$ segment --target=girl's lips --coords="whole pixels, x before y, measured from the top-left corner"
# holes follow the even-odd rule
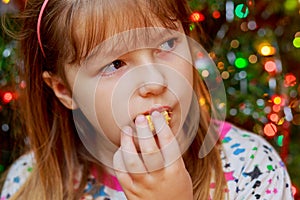
[[[171,112],[171,107],[167,106],[163,106],[159,107],[153,108],[148,111],[144,112],[143,115],[150,115],[155,111],[161,112],[166,111]]]

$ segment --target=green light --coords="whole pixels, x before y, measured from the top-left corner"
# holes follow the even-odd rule
[[[237,5],[237,6],[235,10],[235,13],[237,17],[241,18],[245,18],[247,17],[249,13],[249,9],[246,5],[242,4],[241,4]]]
[[[248,62],[247,59],[243,58],[237,58],[235,61],[235,66],[240,69],[245,68],[248,66]]]
[[[281,135],[279,137],[278,135],[277,142],[278,146],[282,147],[283,145],[283,141],[284,137],[285,136]]]
[[[4,170],[4,166],[0,164],[0,172],[3,172]]]
[[[195,24],[191,24],[189,27],[190,31],[193,31],[195,27]]]
[[[286,0],[284,4],[285,9],[288,11],[293,11],[297,9],[298,4],[297,0]]]
[[[296,48],[300,48],[300,37],[295,37],[294,41],[293,39],[293,44]]]

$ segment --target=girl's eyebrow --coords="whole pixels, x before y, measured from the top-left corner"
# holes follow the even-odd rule
[[[157,33],[154,39],[156,40],[154,41],[161,40],[162,40],[170,36],[170,35],[174,35],[178,32],[174,30],[165,29],[161,31],[160,30],[158,35]]]
[[[159,28],[153,28],[155,29],[145,30],[140,29],[130,30],[125,37],[121,34],[118,38],[118,34],[111,37],[99,44],[94,48],[91,51],[88,56],[84,59],[83,64],[86,63],[95,58],[100,54],[102,58],[103,57],[117,58],[118,56],[130,51],[143,48],[158,48],[158,45],[171,37],[182,33],[176,30],[171,29]]]

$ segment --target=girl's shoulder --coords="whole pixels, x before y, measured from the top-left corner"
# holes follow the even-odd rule
[[[222,143],[223,149],[227,156],[240,157],[239,161],[255,160],[258,158],[265,158],[276,157],[277,160],[282,160],[277,153],[276,149],[263,137],[259,135],[246,130],[229,123],[225,122],[222,127],[221,132],[220,138]],[[244,157],[248,155],[250,157]]]
[[[13,195],[17,193],[20,188],[21,188],[31,175],[36,163],[33,152],[22,155],[16,160],[11,166],[8,171],[0,196],[0,200],[9,200]],[[87,180],[87,182],[82,199],[126,199],[125,195],[121,190],[121,186],[119,186],[116,178],[107,176],[103,183],[99,186],[92,171]],[[74,189],[77,189],[81,181],[82,174],[82,168],[80,167],[76,171],[74,183]],[[89,196],[89,193],[94,191],[94,189],[100,189],[94,194]],[[113,179],[113,183],[111,180],[109,179]]]
[[[225,122],[222,129],[220,137],[222,144],[221,156],[223,162],[228,162],[233,163],[230,168],[237,168],[242,171],[250,167],[258,168],[262,171],[275,171],[282,168],[285,169],[285,165],[281,158],[274,147],[263,137],[259,135],[238,127],[232,124]],[[224,164],[228,167],[229,165]]]
[[[265,139],[261,136],[238,127],[229,123],[223,123],[222,126],[220,138],[222,142],[221,157],[224,171],[228,186],[230,197],[245,199],[270,199],[274,200],[289,199],[293,199],[291,188],[291,183],[289,175],[284,163],[274,147]]]
[[[30,175],[32,171],[34,164],[34,157],[33,153],[27,153],[18,158],[10,167],[7,175],[2,189],[0,198],[1,200],[5,200],[9,199],[12,195],[16,193],[26,181]]]

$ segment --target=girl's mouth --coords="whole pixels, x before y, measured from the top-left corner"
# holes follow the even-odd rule
[[[161,113],[164,117],[167,124],[169,124],[171,120],[172,116],[172,112],[170,107],[169,106],[166,106],[162,107],[154,108],[150,110],[143,113],[143,116],[144,114],[146,118],[151,131],[154,132],[155,130],[151,117],[152,112],[157,111]],[[136,117],[133,121],[135,122]]]
[[[157,111],[163,113],[164,111],[171,112],[171,107],[167,106],[160,106],[158,107],[154,107],[151,109],[143,113],[142,114],[146,116],[148,115],[152,116],[150,115],[155,111]]]
[[[169,124],[169,123],[171,119],[170,113],[171,114],[169,111],[166,110],[160,113],[163,114],[164,117],[167,124]],[[147,115],[145,116],[147,120],[151,131],[154,132],[155,130],[151,117],[150,113],[149,115]]]

